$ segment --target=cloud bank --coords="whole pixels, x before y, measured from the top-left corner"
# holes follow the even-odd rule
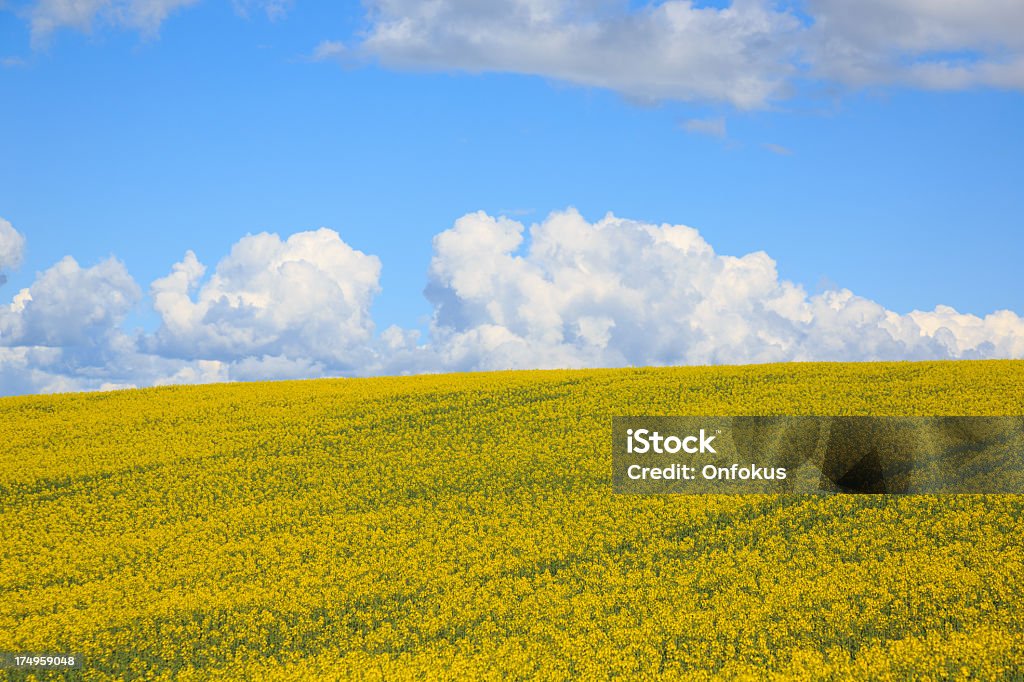
[[[433,337],[444,368],[477,369],[738,363],[819,360],[878,360],[1024,356],[1024,320],[1008,310],[981,318],[943,307],[902,316],[844,289],[811,296],[796,284],[778,278],[775,261],[762,251],[738,257],[717,254],[695,229],[681,225],[653,225],[608,216],[592,225],[573,210],[553,214],[529,230],[529,245],[523,252],[524,227],[517,222],[480,213],[465,216],[436,238],[427,295],[435,307]]]
[[[1024,89],[1024,4],[1014,0],[980,0],[976,2],[922,2],[918,0],[808,0],[799,4],[756,0],[736,0],[723,7],[682,0],[636,4],[621,0],[496,0],[483,7],[472,1],[369,0],[371,28],[360,48],[388,66],[413,69],[448,69],[532,74],[588,86],[604,87],[637,99],[727,102],[742,109],[757,108],[786,97],[802,82],[856,87],[898,85],[929,89],[960,89],[978,86]]]
[[[370,313],[381,273],[380,259],[349,247],[337,232],[324,228],[283,238],[267,233],[244,236],[210,272],[191,251],[149,287],[148,300],[122,263],[112,258],[85,268],[69,256],[39,274],[32,285],[16,293],[0,309],[0,394],[104,389],[176,383],[504,369],[604,367],[826,360],[903,360],[1024,357],[1024,318],[1004,309],[980,318],[945,306],[901,315],[845,289],[810,295],[801,286],[779,278],[774,260],[761,251],[738,257],[719,254],[690,226],[636,222],[610,215],[592,224],[571,208],[531,226],[481,212],[466,215],[435,237],[425,293],[434,310],[428,337],[394,326],[378,332]],[[0,267],[12,267],[19,260],[25,241],[8,223],[0,220]],[[131,309],[150,304],[161,322],[153,332],[126,331],[123,324]]]
[[[1017,0],[932,1],[912,0],[807,0],[797,3],[774,0],[735,0],[725,4],[680,0],[639,3],[624,0],[364,0],[367,29],[349,44],[326,37],[311,53],[312,59],[370,58],[392,68],[528,74],[580,85],[611,89],[633,99],[723,102],[745,109],[767,106],[806,84],[855,88],[892,85],[944,90],[978,87],[1024,89],[1024,4]],[[25,9],[36,44],[63,27],[86,31],[105,25],[153,34],[165,19],[198,0],[35,0]],[[234,0],[235,10],[244,15],[258,5],[272,18],[283,16],[290,4],[283,0]]]

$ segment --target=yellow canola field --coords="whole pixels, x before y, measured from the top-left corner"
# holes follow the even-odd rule
[[[418,679],[497,678],[590,679],[613,675],[697,679],[1024,679],[1024,496],[614,496],[611,491],[611,417],[617,415],[735,414],[1024,415],[1024,362],[987,362],[768,365],[737,367],[515,372],[198,386],[0,400],[0,651],[78,652],[85,657],[82,679]]]

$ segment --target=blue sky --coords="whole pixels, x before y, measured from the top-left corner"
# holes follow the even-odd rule
[[[784,88],[754,104],[728,94],[637,95],[625,74],[604,88],[553,67],[475,69],[471,55],[413,64],[393,47],[361,49],[380,28],[359,3],[256,6],[206,0],[171,12],[162,22],[141,28],[98,9],[88,29],[78,24],[32,33],[45,4],[9,4],[0,13],[0,151],[0,213],[25,239],[24,257],[0,292],[4,303],[67,254],[85,268],[115,255],[144,293],[119,326],[153,332],[161,323],[145,292],[191,249],[210,272],[247,233],[291,234],[327,226],[353,248],[381,259],[380,292],[371,303],[376,332],[394,325],[429,336],[434,304],[424,297],[435,237],[464,215],[478,210],[530,225],[571,206],[591,225],[610,212],[633,221],[692,225],[719,254],[740,256],[763,249],[777,264],[779,278],[801,285],[811,294],[845,288],[898,314],[945,305],[980,317],[1001,309],[1024,313],[1018,261],[1024,250],[1023,91],[1016,87],[991,87],[982,79],[936,87],[894,77],[861,84],[821,66],[819,75],[789,77]],[[983,31],[964,38],[971,67],[1009,48]],[[344,46],[340,59],[312,59],[324,44]]]

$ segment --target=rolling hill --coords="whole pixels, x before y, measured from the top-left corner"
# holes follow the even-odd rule
[[[84,657],[82,678],[415,679],[478,677],[593,678],[614,674],[695,678],[746,677],[907,679],[913,671],[931,678],[1024,679],[1024,496],[858,496],[854,495],[622,496],[611,492],[610,423],[615,415],[1009,415],[1024,414],[1024,361],[853,364],[819,363],[728,367],[514,372],[213,385],[0,399],[0,651],[76,652]]]

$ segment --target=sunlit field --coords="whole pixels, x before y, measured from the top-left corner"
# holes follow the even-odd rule
[[[1024,496],[615,496],[611,490],[611,417],[631,414],[1024,415],[1024,361],[873,364],[801,364],[736,367],[517,372],[196,386],[0,400],[0,651],[80,652],[85,660],[81,678],[265,679],[601,678],[612,675],[708,678],[1024,679]]]

